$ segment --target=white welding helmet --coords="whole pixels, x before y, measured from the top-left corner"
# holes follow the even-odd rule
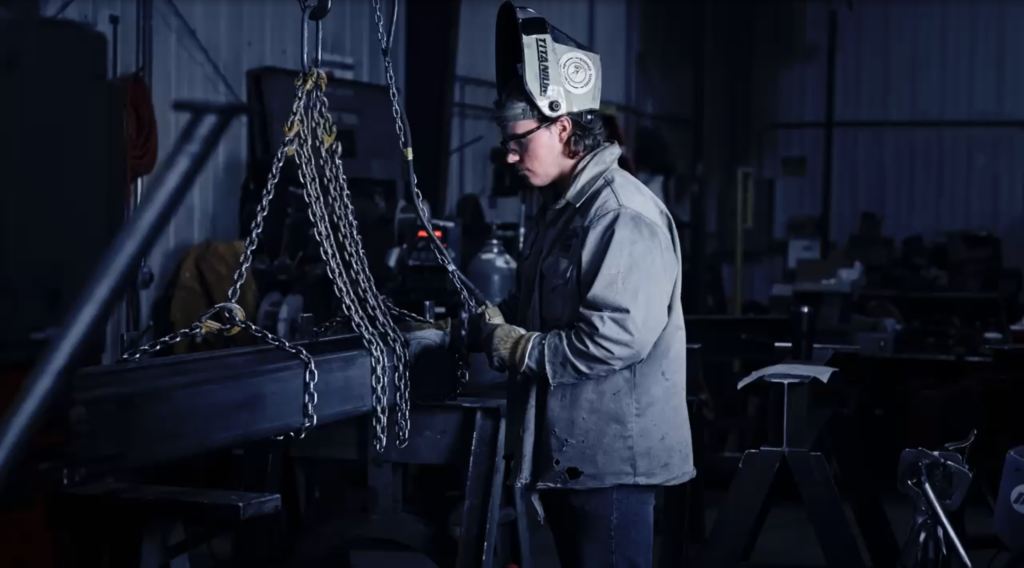
[[[499,7],[496,25],[496,81],[499,99],[515,83],[521,84],[542,114],[550,119],[568,114],[597,112],[600,108],[602,75],[600,59],[598,55],[551,24],[543,17],[528,7],[516,7],[511,1],[506,1]],[[527,105],[507,105],[494,116],[499,125],[533,118],[543,118]]]

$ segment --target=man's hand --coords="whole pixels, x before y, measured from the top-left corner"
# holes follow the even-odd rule
[[[485,324],[482,341],[483,347],[491,368],[498,372],[506,372],[511,371],[522,372],[525,367],[529,347],[531,342],[538,334],[534,332],[528,332],[518,327],[503,323]]]

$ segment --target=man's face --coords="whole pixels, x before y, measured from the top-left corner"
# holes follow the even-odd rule
[[[517,170],[533,187],[543,187],[552,183],[561,173],[564,160],[563,137],[566,119],[562,118],[552,122],[541,122],[535,119],[515,122],[502,127],[502,145],[507,151],[506,161],[514,166]]]

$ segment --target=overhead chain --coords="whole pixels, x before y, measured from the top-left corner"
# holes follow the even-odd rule
[[[399,146],[406,160],[413,160],[412,148],[407,148],[405,128],[403,124],[401,107],[399,101],[387,34],[384,29],[384,20],[381,10],[380,0],[372,0],[375,21],[377,25],[378,37],[381,46],[392,109],[392,114],[395,120]],[[447,271],[460,296],[462,305],[460,311],[461,325],[460,330],[462,345],[466,345],[466,336],[469,312],[478,306],[461,281],[459,273],[445,250],[434,239],[427,239],[438,261]],[[409,181],[414,204],[429,234],[433,234],[430,218],[426,210],[422,194],[416,185],[415,175]],[[468,367],[465,355],[460,352],[457,359],[458,381],[455,396],[459,395],[468,382]]]
[[[406,137],[392,63],[388,46],[388,39],[384,29],[384,21],[380,8],[380,0],[372,0],[375,12],[375,19],[378,29],[378,38],[380,42],[384,59],[385,73],[392,105],[392,113],[396,123],[396,131],[400,148],[407,161],[412,159],[411,148],[406,149]],[[472,308],[476,307],[476,303],[461,281],[457,270],[454,266],[446,251],[438,246],[433,240],[429,240],[433,251],[438,261],[448,272],[463,302]],[[414,205],[422,218],[426,222],[428,234],[433,233],[422,195],[416,184],[416,179],[410,179]]]
[[[332,329],[343,323],[351,321],[347,316],[338,316],[327,321],[320,325],[314,327],[313,334],[317,338],[327,331]]]
[[[282,168],[287,158],[296,154],[297,143],[302,131],[302,112],[313,83],[309,74],[296,82],[296,90],[290,117],[285,126],[284,138],[273,160],[267,182],[264,189],[241,256],[238,270],[234,273],[233,284],[228,291],[228,302],[218,305],[201,316],[198,321],[187,328],[125,353],[119,360],[123,362],[136,361],[144,355],[151,354],[185,339],[198,339],[208,333],[232,335],[243,329],[276,347],[299,357],[305,365],[303,385],[302,423],[298,432],[290,433],[297,438],[301,438],[318,423],[315,411],[317,396],[315,388],[318,376],[314,360],[306,350],[266,331],[245,320],[244,311],[236,305],[262,231]],[[218,317],[226,323],[218,323],[214,317]]]
[[[299,178],[306,189],[304,196],[307,202],[309,215],[335,293],[341,301],[344,315],[348,317],[371,355],[372,365],[371,375],[374,436],[374,446],[379,451],[383,451],[387,437],[387,409],[388,387],[386,373],[388,360],[381,329],[391,322],[383,323],[378,319],[368,301],[360,301],[359,293],[366,297],[364,286],[350,270],[357,272],[358,263],[343,264],[338,246],[347,251],[352,237],[340,223],[337,227],[338,231],[331,231],[331,218],[328,213],[316,168],[318,162],[313,151],[313,138],[317,137],[317,145],[323,150],[324,145],[335,142],[319,135],[316,113],[311,105],[304,110],[305,123],[309,126],[307,135],[302,137],[298,148],[300,169]],[[404,343],[400,342],[394,356],[394,367],[396,372],[407,356]],[[326,78],[320,70],[314,70],[310,74],[317,74],[321,92],[326,87]],[[331,164],[323,161],[325,174],[331,170]],[[352,286],[353,281],[357,282],[355,291]]]
[[[394,375],[396,391],[398,447],[405,447],[408,442],[410,426],[410,403],[409,360],[407,344],[389,315],[386,305],[373,280],[357,225],[341,157],[343,150],[341,143],[336,139],[337,131],[328,110],[328,102],[324,90],[316,91],[312,106],[313,122],[319,135],[320,156],[323,161],[331,216],[338,230],[334,233],[339,239],[342,255],[355,276],[357,296],[364,302],[362,306],[372,316],[371,321],[377,324],[375,330],[386,339],[394,355]]]
[[[202,336],[205,332],[201,324],[197,322],[186,328],[124,353],[119,360],[123,362],[131,362],[136,361],[143,356],[157,352],[166,347],[171,346],[183,340]]]

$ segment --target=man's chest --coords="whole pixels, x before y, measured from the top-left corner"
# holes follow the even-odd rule
[[[584,223],[582,218],[573,211],[567,211],[560,215],[548,215],[540,217],[524,243],[523,266],[520,276],[520,286],[524,293],[522,297],[527,300],[522,306],[529,313],[523,314],[525,320],[543,332],[570,323],[579,308],[580,288],[580,273],[584,269],[583,254]]]

